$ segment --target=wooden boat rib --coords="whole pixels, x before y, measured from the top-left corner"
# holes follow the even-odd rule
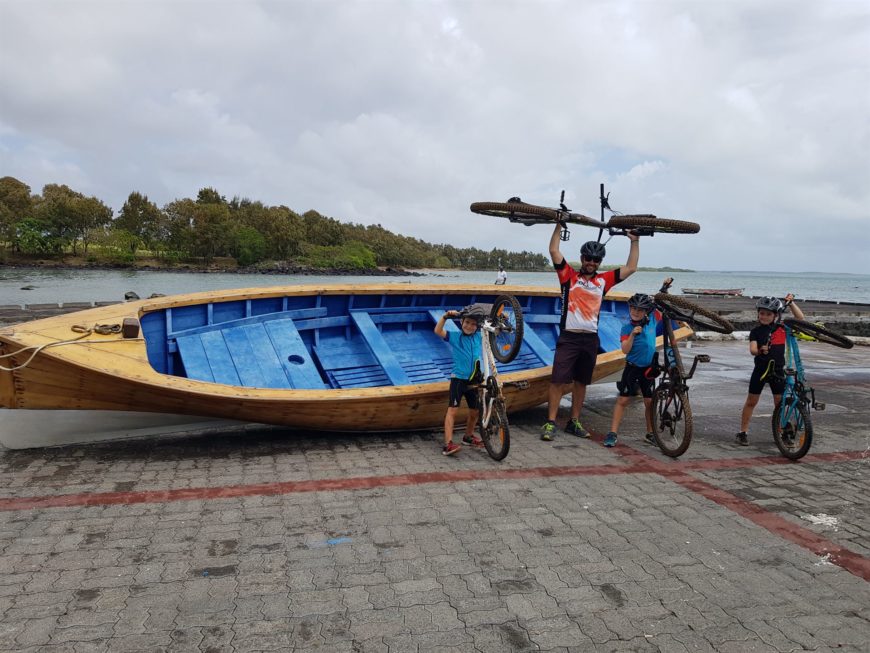
[[[505,291],[518,297],[525,314],[525,339],[516,361],[499,367],[504,382],[525,381],[523,389],[509,384],[505,390],[509,413],[546,402],[561,305],[558,288],[428,285],[378,284],[374,285],[289,286],[194,293],[107,306],[17,325],[0,330],[0,354],[14,354],[1,360],[4,367],[23,365],[33,353],[33,348],[44,346],[25,367],[12,372],[0,371],[0,407],[33,410],[132,411],[210,417],[320,430],[375,431],[437,427],[443,422],[451,363],[450,348],[431,331],[442,312],[478,301],[490,302]],[[611,293],[603,304],[600,327],[601,346],[593,381],[614,375],[625,365],[619,345],[619,328],[627,316],[626,293]],[[119,334],[91,333],[74,342],[73,325],[118,324],[131,316],[141,323],[142,338],[128,339]],[[681,339],[692,333],[685,325],[677,331]]]

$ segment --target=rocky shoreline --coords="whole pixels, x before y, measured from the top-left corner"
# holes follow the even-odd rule
[[[219,273],[252,275],[265,274],[280,274],[314,276],[426,276],[422,273],[394,267],[356,269],[336,268],[315,268],[308,266],[282,264],[266,267],[239,267],[199,266],[184,264],[170,267],[151,265],[132,265],[120,263],[88,262],[73,265],[62,261],[42,260],[24,263],[22,262],[6,263],[2,267],[18,269],[41,268],[60,270],[124,270],[140,272],[205,273]]]

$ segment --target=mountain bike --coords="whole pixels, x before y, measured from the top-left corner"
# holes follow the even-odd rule
[[[791,460],[799,460],[810,450],[813,438],[813,427],[809,409],[820,411],[825,409],[825,404],[816,400],[814,389],[807,384],[798,346],[798,340],[809,340],[822,342],[844,348],[851,348],[854,344],[849,338],[833,332],[822,326],[795,319],[788,318],[781,321],[786,334],[785,386],[780,403],[775,409],[772,418],[772,428],[775,444],[783,456]]]
[[[686,373],[682,358],[674,332],[672,320],[720,333],[730,333],[735,329],[728,320],[691,302],[683,297],[670,295],[667,291],[673,280],[669,278],[654,297],[655,306],[663,316],[663,353],[664,363],[660,371],[661,376],[653,391],[652,410],[653,432],[656,443],[665,455],[676,458],[683,454],[689,447],[693,432],[693,419],[689,398],[687,381],[693,377],[698,364],[711,361],[709,355],[703,354],[694,357],[690,370]]]
[[[470,210],[475,213],[504,218],[512,222],[527,225],[549,223],[558,223],[562,225],[561,240],[568,241],[571,235],[566,224],[576,224],[599,229],[598,241],[606,231],[610,237],[631,231],[642,236],[652,236],[656,233],[698,233],[701,227],[696,223],[687,221],[662,218],[649,214],[624,215],[611,209],[609,203],[609,192],[605,197],[602,183],[600,196],[601,208],[601,220],[570,211],[564,204],[565,190],[562,191],[558,208],[543,207],[526,203],[518,197],[513,197],[505,202],[475,202],[470,205]],[[608,210],[613,214],[607,222],[604,221],[604,210]]]
[[[510,432],[503,392],[503,384],[499,378],[496,361],[506,364],[514,360],[521,347],[523,335],[523,319],[521,307],[517,299],[510,295],[499,295],[493,304],[473,304],[460,311],[459,318],[474,317],[479,319],[483,333],[480,364],[481,380],[477,387],[480,415],[478,424],[481,438],[490,457],[498,461],[503,460],[508,454],[510,446]],[[516,382],[511,385],[523,388],[528,387],[528,382]]]

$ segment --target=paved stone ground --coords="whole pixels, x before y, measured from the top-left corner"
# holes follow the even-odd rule
[[[500,464],[467,447],[454,458],[440,456],[440,433],[310,437],[268,428],[236,434],[43,450],[0,452],[0,650],[7,651],[648,651],[870,651],[870,400],[870,350],[843,351],[819,345],[802,347],[811,379],[829,410],[815,414],[817,437],[810,455],[798,464],[782,462],[768,432],[771,401],[766,396],[756,412],[749,448],[732,442],[750,370],[746,343],[697,343],[692,349],[713,356],[691,384],[696,436],[687,454],[674,462],[643,443],[640,406],[630,408],[616,449],[563,434],[551,445],[536,439],[543,408],[513,416],[511,454]],[[607,432],[614,390],[611,385],[591,387],[583,421],[597,433]]]

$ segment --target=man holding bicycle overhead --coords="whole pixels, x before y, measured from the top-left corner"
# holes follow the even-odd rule
[[[446,319],[460,317],[460,311],[449,310],[442,315],[434,329],[434,333],[449,343],[452,352],[453,366],[450,382],[448,407],[444,422],[444,438],[445,444],[442,450],[442,455],[449,456],[458,452],[461,447],[452,441],[455,419],[463,396],[469,409],[466,425],[466,432],[462,442],[475,446],[483,446],[482,440],[473,435],[479,413],[477,394],[475,386],[481,382],[480,360],[482,345],[482,337],[477,319],[473,316],[463,316],[461,320],[461,332],[445,331]]]
[[[632,230],[625,233],[631,242],[629,255],[625,266],[599,274],[598,269],[606,253],[605,246],[597,241],[588,241],[581,247],[581,263],[579,272],[569,265],[560,250],[562,224],[557,224],[549,243],[549,252],[559,279],[562,291],[562,312],[560,324],[561,331],[557,342],[548,397],[548,420],[541,428],[541,440],[552,441],[555,435],[556,426],[555,421],[565,384],[572,384],[572,402],[570,418],[565,431],[580,438],[591,437],[579,420],[586,393],[586,387],[591,382],[599,348],[598,323],[601,306],[605,294],[614,286],[627,278],[636,271],[639,257],[639,238]]]
[[[785,298],[785,302],[775,297],[769,296],[760,298],[756,303],[758,323],[749,333],[750,352],[755,358],[753,371],[749,383],[749,391],[742,410],[740,431],[736,435],[737,444],[748,446],[748,429],[753,412],[765,385],[769,384],[774,399],[775,407],[779,406],[785,386],[784,374],[786,333],[781,321],[781,316],[787,304],[796,319],[803,320],[804,316],[801,310],[793,301],[793,295],[789,293]]]

